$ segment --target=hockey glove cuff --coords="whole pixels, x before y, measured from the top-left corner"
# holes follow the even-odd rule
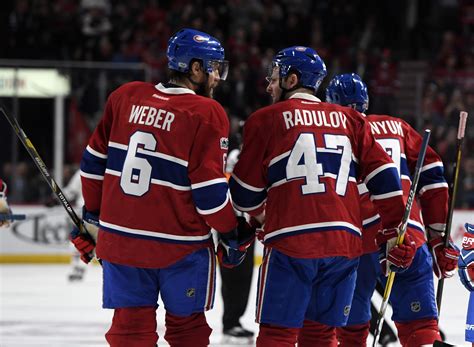
[[[462,248],[458,263],[459,269],[459,276],[462,283],[469,291],[474,291],[474,225],[466,223],[465,225],[466,231],[463,238],[462,244]]]
[[[433,262],[433,270],[435,274],[438,278],[449,278],[453,276],[457,265],[460,253],[458,248],[454,244],[451,239],[448,245],[446,248],[444,244],[444,240],[442,237],[432,238],[429,242],[430,248],[432,254]]]
[[[416,252],[416,245],[409,234],[405,232],[403,243],[399,245],[396,244],[398,236],[399,230],[398,228],[393,228],[391,229],[387,229],[379,230],[376,236],[376,242],[379,247],[379,260],[383,274],[387,276],[390,270],[394,272],[404,272],[411,264]]]
[[[84,207],[83,212],[83,223],[82,233],[76,225],[70,233],[71,241],[79,252],[82,261],[87,264],[94,258],[95,254],[95,241],[97,237],[99,221],[98,215],[88,212]]]
[[[238,227],[230,232],[224,233],[219,233],[218,236],[217,256],[221,265],[227,268],[232,268],[241,264],[245,257],[247,250],[255,239],[255,230],[256,226],[248,223],[244,217],[237,217],[238,223]]]

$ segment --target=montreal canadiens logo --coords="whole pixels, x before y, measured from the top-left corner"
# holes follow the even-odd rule
[[[193,40],[199,43],[203,42],[208,41],[208,38],[205,37],[200,35],[195,35],[193,38]]]
[[[302,52],[306,51],[306,47],[300,46],[295,47],[295,50],[298,51]]]

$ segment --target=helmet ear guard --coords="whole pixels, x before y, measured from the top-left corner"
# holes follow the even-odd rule
[[[210,73],[218,70],[221,80],[225,80],[228,73],[228,62],[224,60],[225,56],[224,49],[219,41],[210,35],[200,31],[186,28],[179,31],[169,39],[167,53],[169,69],[185,73],[189,72],[192,61],[196,60],[200,61],[205,72]]]
[[[353,108],[360,112],[365,112],[368,108],[369,98],[366,85],[358,75],[354,73],[346,74],[336,75],[330,82],[326,90],[326,102],[337,104],[344,106],[348,106]]]

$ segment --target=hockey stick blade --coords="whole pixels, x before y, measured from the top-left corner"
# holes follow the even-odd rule
[[[26,219],[26,215],[22,214],[6,214],[2,213],[1,215],[0,213],[0,221],[11,221],[24,220]]]

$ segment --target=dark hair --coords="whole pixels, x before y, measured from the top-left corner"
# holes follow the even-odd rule
[[[169,78],[170,80],[181,81],[187,78],[190,74],[190,72],[182,72],[175,70],[169,69]],[[193,64],[193,63],[197,61],[198,62],[202,65],[202,64],[201,60],[197,59],[192,59],[190,62],[190,68]]]

